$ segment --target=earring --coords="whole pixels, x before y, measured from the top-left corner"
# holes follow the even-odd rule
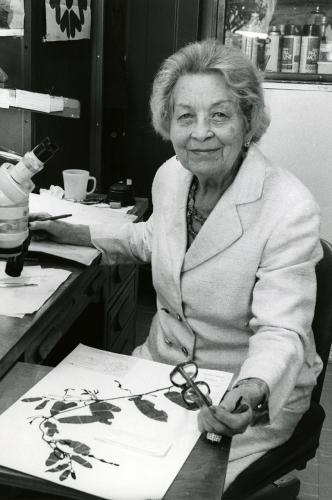
[[[250,140],[247,140],[244,144],[244,146],[247,150],[249,148],[250,144]]]

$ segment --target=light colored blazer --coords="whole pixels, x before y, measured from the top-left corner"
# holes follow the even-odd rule
[[[146,343],[135,350],[133,354],[173,365],[193,358],[199,366],[230,371],[236,374],[238,378],[258,377],[266,381],[270,389],[269,409],[272,421],[283,406],[308,406],[311,389],[321,368],[321,362],[316,354],[311,328],[316,292],[315,265],[322,255],[319,239],[319,209],[308,190],[290,172],[272,167],[256,146],[252,146],[234,181],[221,198],[187,252],[186,221],[186,206],[192,175],[173,157],[158,170],[153,183],[153,214],[147,222],[108,228],[98,226],[90,227],[93,243],[104,252],[105,263],[133,260],[152,263],[153,282],[157,293],[157,311]]]

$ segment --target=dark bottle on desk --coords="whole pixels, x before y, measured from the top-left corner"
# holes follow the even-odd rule
[[[304,25],[302,32],[301,45],[300,70],[301,73],[317,73],[318,65],[320,42],[320,24],[311,24],[309,25]]]
[[[299,26],[293,24],[285,25],[285,31],[282,40],[281,63],[281,72],[295,73],[299,72],[300,59],[301,41],[301,31]]]
[[[135,201],[133,187],[131,179],[127,179],[126,182],[120,181],[110,186],[108,190],[107,197],[108,202],[120,202],[122,207],[133,205],[135,205]]]

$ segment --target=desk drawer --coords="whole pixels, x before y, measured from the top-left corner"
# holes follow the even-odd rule
[[[113,352],[127,355],[131,355],[131,354],[134,349],[136,345],[136,334],[135,336],[136,330],[136,316],[134,312],[127,322],[126,326],[123,329],[119,335],[115,338],[110,350]]]
[[[104,270],[100,269],[96,272],[94,277],[88,274],[78,281],[74,288],[70,289],[57,308],[57,314],[50,316],[48,325],[41,328],[37,336],[26,349],[24,355],[24,361],[31,363],[40,363],[47,358],[47,357],[58,343],[65,335],[74,323],[88,306],[90,304],[99,302],[101,298],[101,293],[106,279]]]
[[[134,345],[135,338],[134,331],[135,321],[130,329],[132,333],[129,332],[128,324],[130,320],[135,319],[136,303],[136,280],[132,279],[119,298],[114,303],[111,307],[107,315],[108,335],[108,340],[107,344],[112,352],[121,352],[121,348],[124,344],[124,337],[133,336],[132,341]]]
[[[109,297],[111,298],[115,296],[118,291],[123,285],[132,273],[133,274],[136,270],[137,265],[133,264],[122,264],[116,265],[110,267],[109,284]]]

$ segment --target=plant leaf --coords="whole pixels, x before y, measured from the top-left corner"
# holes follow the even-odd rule
[[[90,452],[90,447],[85,444],[78,441],[73,441],[69,439],[63,439],[58,441],[59,444],[67,445],[67,446],[71,447],[76,454],[84,455],[88,455]]]
[[[63,471],[59,478],[61,480],[59,481],[64,481],[69,475],[71,471],[69,470],[71,469],[67,469]]]
[[[146,399],[143,399],[142,396],[136,396],[134,397],[129,399],[129,401],[133,401],[140,412],[143,413],[146,417],[163,422],[167,422],[168,418],[168,414],[163,410],[160,410],[156,409],[154,403]]]
[[[44,401],[35,407],[35,410],[43,409],[46,406],[49,401],[50,400],[44,400]]]
[[[44,427],[46,427],[46,431],[48,436],[53,437],[55,433],[59,433],[58,429],[57,428],[56,424],[53,423],[49,421],[47,421],[44,423]]]
[[[46,472],[56,472],[66,469],[68,467],[68,463],[64,463],[66,464],[60,464],[56,467],[55,468],[46,470]]]
[[[75,402],[70,402],[56,401],[50,410],[51,415],[53,416],[63,411],[77,406],[77,403]]]
[[[80,424],[84,424],[98,422],[99,420],[98,416],[94,415],[77,415],[75,416],[62,417],[57,420],[62,423]]]
[[[24,402],[32,402],[39,401],[43,399],[42,397],[34,397],[30,398],[25,398],[20,401]]]
[[[54,464],[60,460],[60,458],[58,458],[54,452],[51,452],[45,463],[47,467],[48,466],[51,466],[56,465]]]
[[[87,461],[87,460],[80,456],[76,455],[72,455],[71,458],[74,462],[75,461],[81,465],[88,468],[92,468],[92,467],[91,463]]]
[[[188,410],[192,410],[195,411],[198,409],[198,405],[197,407],[189,407],[184,401],[182,397],[180,392],[174,391],[169,391],[165,393],[164,392],[164,396],[172,402]]]
[[[121,411],[121,408],[110,403],[102,401],[99,401],[92,403],[88,406],[93,416],[97,418],[99,422],[104,423],[110,425],[111,421],[114,417],[113,412],[117,412]]]

